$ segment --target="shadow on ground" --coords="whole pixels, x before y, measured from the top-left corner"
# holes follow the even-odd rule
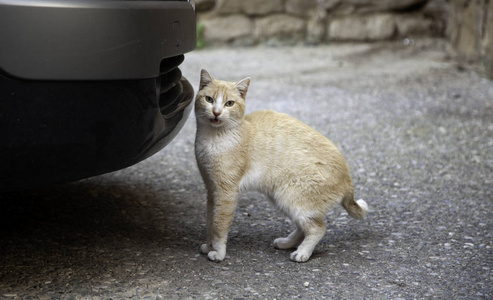
[[[32,288],[38,290],[48,289],[56,294],[57,288],[61,294],[67,292],[67,285],[89,285],[94,285],[87,290],[94,292],[98,286],[104,286],[105,278],[110,284],[114,274],[118,274],[120,281],[129,270],[141,269],[150,270],[157,260],[151,256],[160,257],[171,250],[182,252],[186,249],[195,248],[190,243],[202,230],[188,226],[186,218],[181,224],[176,224],[176,220],[170,220],[175,216],[182,216],[186,210],[180,204],[180,199],[161,191],[157,200],[151,193],[136,193],[134,188],[111,185],[106,186],[88,181],[56,186],[40,190],[0,194],[0,256],[2,268],[0,272],[0,290]],[[134,274],[126,274],[132,278]],[[54,290],[49,286],[57,286]]]

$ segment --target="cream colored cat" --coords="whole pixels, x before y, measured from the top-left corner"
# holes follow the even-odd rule
[[[288,237],[274,239],[274,246],[279,249],[298,248],[291,255],[291,261],[306,262],[326,231],[325,218],[329,210],[338,204],[342,205],[353,218],[363,219],[367,213],[367,204],[362,200],[354,201],[352,181],[344,158],[340,152],[329,140],[313,129],[288,115],[270,111],[259,111],[245,116],[245,99],[251,78],[246,78],[236,83],[215,80],[207,71],[202,70],[199,90],[196,97],[195,108],[197,127],[195,146],[196,157],[201,174],[207,189],[207,241],[200,249],[211,261],[221,261],[225,258],[227,236],[235,211],[238,193],[245,190],[256,190],[266,194],[284,214],[288,216],[297,227]]]

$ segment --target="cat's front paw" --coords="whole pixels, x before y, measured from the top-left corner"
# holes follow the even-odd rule
[[[226,253],[222,254],[216,251],[210,251],[208,254],[208,259],[215,262],[219,262],[223,260],[225,258],[225,254]]]
[[[200,252],[203,254],[207,254],[212,250],[211,247],[210,247],[206,244],[202,244],[200,248]]]
[[[302,251],[293,251],[295,252],[291,253],[290,258],[292,261],[299,262],[304,262],[308,261],[311,255],[311,254],[306,253]]]

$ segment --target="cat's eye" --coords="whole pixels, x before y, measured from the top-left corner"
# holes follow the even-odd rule
[[[226,107],[231,107],[236,103],[234,101],[230,100],[231,101],[227,101],[225,104]]]
[[[208,96],[205,97],[206,102],[211,103],[215,102],[214,101],[214,99],[212,97]]]

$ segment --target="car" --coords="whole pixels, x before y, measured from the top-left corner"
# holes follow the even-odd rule
[[[29,1],[0,0],[0,191],[12,191],[77,180],[121,169],[137,163],[160,151],[177,135],[189,116],[192,106],[194,91],[187,79],[182,76],[179,66],[184,60],[184,54],[196,48],[196,18],[194,5],[186,0],[161,1],[97,0],[47,0]]]

